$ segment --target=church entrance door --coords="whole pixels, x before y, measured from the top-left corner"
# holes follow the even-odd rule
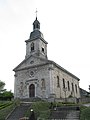
[[[33,84],[32,83],[29,87],[29,97],[35,97],[35,85]]]

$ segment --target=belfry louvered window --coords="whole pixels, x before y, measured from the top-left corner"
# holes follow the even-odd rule
[[[34,43],[32,41],[31,46],[31,51],[34,51]]]

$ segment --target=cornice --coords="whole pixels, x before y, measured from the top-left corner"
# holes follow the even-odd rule
[[[45,44],[48,44],[48,42],[47,42],[41,37],[36,37],[32,39],[25,40],[26,44],[28,42],[34,41],[38,39],[42,40]]]

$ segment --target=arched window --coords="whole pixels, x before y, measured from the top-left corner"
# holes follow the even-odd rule
[[[70,86],[69,81],[67,81],[68,91],[70,91]]]
[[[57,87],[60,87],[59,75],[58,77],[57,75]]]
[[[32,41],[31,46],[31,51],[34,51],[34,43]]]
[[[65,88],[65,79],[63,77],[63,88]]]
[[[72,82],[72,92],[74,92],[74,86]]]
[[[77,85],[75,84],[76,94],[77,92]]]

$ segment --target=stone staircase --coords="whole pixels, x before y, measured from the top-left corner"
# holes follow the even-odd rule
[[[42,99],[37,97],[36,98],[34,97],[31,98],[28,98],[20,99],[21,102],[33,102],[40,101]]]
[[[21,106],[17,106],[14,110],[8,117],[8,118],[5,119],[7,120],[18,120],[23,117],[24,117],[25,113],[31,105],[31,103],[24,103],[24,102],[19,105]]]
[[[53,109],[50,116],[50,120],[79,120],[80,118],[79,119],[80,112],[79,107],[73,106],[65,106],[61,107],[57,107],[56,110],[54,107],[54,111]]]
[[[66,119],[69,120],[79,120],[79,116],[80,112],[78,111],[71,111],[67,114]]]

